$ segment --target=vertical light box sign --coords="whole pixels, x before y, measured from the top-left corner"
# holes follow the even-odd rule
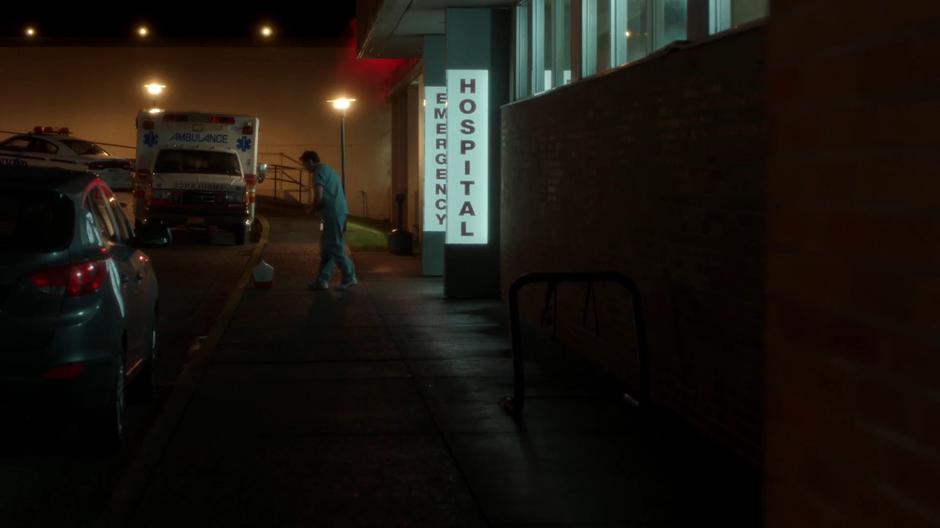
[[[425,86],[424,142],[425,157],[424,192],[425,199],[424,210],[424,232],[444,232],[446,225],[447,203],[447,151],[446,88],[439,86]]]
[[[448,123],[447,130],[447,185],[448,189],[446,235],[446,244],[484,244],[488,243],[489,123],[488,70],[447,70]]]

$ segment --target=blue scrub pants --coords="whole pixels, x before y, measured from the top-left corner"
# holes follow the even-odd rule
[[[334,265],[338,265],[343,277],[343,282],[348,282],[355,278],[355,270],[352,260],[346,255],[343,229],[346,219],[343,215],[339,217],[323,217],[323,227],[320,238],[320,262],[317,280],[329,282],[333,272]]]

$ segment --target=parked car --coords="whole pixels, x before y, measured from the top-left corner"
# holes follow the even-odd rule
[[[8,403],[81,412],[84,425],[100,447],[115,448],[122,439],[126,387],[143,398],[151,396],[157,351],[158,282],[148,256],[140,248],[146,244],[135,234],[120,205],[104,181],[92,173],[43,168],[0,166],[0,335],[4,336],[0,359],[0,393]],[[148,245],[161,245],[166,240],[150,240]]]
[[[111,189],[127,190],[131,188],[134,165],[133,160],[113,157],[99,145],[93,142],[73,137],[67,128],[35,127],[32,133],[15,135],[0,142],[0,165],[11,165],[60,168],[68,170],[87,170],[100,176]]]

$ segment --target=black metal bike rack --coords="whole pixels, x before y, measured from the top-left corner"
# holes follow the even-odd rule
[[[584,317],[586,322],[588,305],[593,298],[596,319],[596,304],[593,287],[595,283],[617,283],[630,292],[633,308],[635,333],[639,364],[639,392],[636,396],[628,395],[641,407],[647,407],[650,399],[650,380],[647,339],[640,291],[633,280],[619,272],[562,272],[560,273],[531,273],[520,276],[511,285],[509,291],[509,305],[513,359],[513,395],[502,400],[499,405],[518,422],[522,421],[525,398],[525,371],[518,298],[520,290],[527,285],[542,283],[547,285],[545,307],[543,313],[543,320],[547,317],[550,303],[553,298],[556,315],[554,323],[557,329],[557,285],[564,283],[588,283],[588,288],[585,300]]]

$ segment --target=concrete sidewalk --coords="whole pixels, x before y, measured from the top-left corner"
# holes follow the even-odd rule
[[[760,518],[758,482],[673,428],[652,425],[618,402],[602,398],[583,386],[530,367],[526,430],[520,430],[495,403],[511,391],[511,357],[504,305],[496,302],[449,302],[442,300],[442,281],[418,277],[418,260],[379,253],[356,253],[361,285],[349,291],[307,292],[316,262],[315,223],[301,216],[270,213],[271,232],[264,258],[277,269],[274,289],[246,291],[192,399],[127,523],[134,526],[204,525],[221,526],[484,526],[488,525],[755,526]]]

